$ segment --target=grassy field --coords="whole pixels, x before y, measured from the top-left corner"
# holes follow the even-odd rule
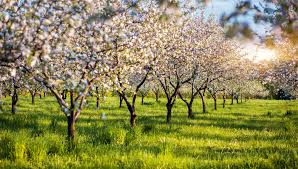
[[[194,104],[195,120],[188,119],[186,106],[179,100],[175,106],[173,112],[172,124],[168,126],[165,122],[166,111],[164,99],[159,103],[149,98],[145,98],[145,105],[137,104],[137,127],[132,130],[129,126],[129,114],[126,108],[118,109],[118,99],[114,97],[108,97],[105,103],[101,104],[101,110],[95,110],[95,102],[90,100],[88,106],[82,113],[76,125],[76,145],[71,151],[66,141],[67,125],[66,119],[53,98],[36,99],[36,104],[31,106],[30,97],[21,97],[18,107],[17,114],[13,116],[9,112],[9,98],[4,100],[5,113],[0,113],[0,168],[136,168],[140,169],[145,168],[298,168],[298,101],[286,101],[252,100],[241,104],[229,105],[223,110],[220,105],[218,111],[212,111],[213,102],[208,99],[208,113],[202,114],[199,99]],[[103,112],[107,114],[107,121],[102,121],[99,115]],[[290,109],[290,113],[285,112]]]

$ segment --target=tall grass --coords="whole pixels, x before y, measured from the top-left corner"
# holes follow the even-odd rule
[[[9,97],[4,102],[4,112],[0,114],[0,168],[298,168],[298,101],[250,100],[244,103],[229,105],[224,109],[219,107],[217,111],[212,110],[212,99],[207,102],[208,113],[201,113],[199,99],[194,103],[195,119],[187,119],[187,110],[184,104],[179,100],[173,109],[172,125],[167,125],[165,120],[166,110],[166,100],[162,98],[159,104],[152,99],[147,97],[143,106],[138,99],[136,111],[138,115],[136,128],[131,129],[129,123],[129,114],[126,108],[118,108],[118,99],[114,97],[108,97],[105,103],[101,103],[101,108],[97,110],[95,104],[95,99],[89,98],[89,104],[80,116],[76,126],[77,132],[74,148],[70,149],[66,138],[67,126],[66,119],[59,109],[54,99],[50,96],[42,99],[37,99],[35,105],[30,105],[30,97],[22,97],[18,106],[17,114],[12,116],[9,112]],[[101,112],[108,116],[104,121],[100,119]]]

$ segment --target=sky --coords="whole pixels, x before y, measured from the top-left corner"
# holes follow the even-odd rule
[[[228,14],[234,11],[235,10],[235,6],[241,1],[239,0],[209,0],[206,7],[206,12],[207,14],[215,16],[218,20],[219,22],[220,17],[223,13],[227,13]],[[239,21],[247,22],[252,28],[252,29],[260,35],[266,35],[266,31],[270,31],[271,27],[268,23],[255,24],[253,20],[253,15],[248,15],[250,16],[238,18]],[[252,3],[256,5],[258,5],[260,1],[261,0],[251,0]]]
[[[243,52],[247,54],[247,57],[257,62],[264,60],[270,60],[274,58],[275,56],[275,51],[272,50],[267,48],[261,43],[259,39],[255,39],[253,40],[249,40],[245,41],[241,40],[240,44],[241,43],[243,48]],[[235,9],[236,4],[240,2],[240,0],[209,0],[206,7],[205,11],[207,16],[213,15],[218,21],[219,23],[220,18],[224,12],[225,13],[228,14],[234,11]],[[261,36],[264,36],[270,33],[271,28],[272,28],[270,24],[266,23],[262,23],[258,24],[254,23],[252,14],[247,16],[248,17],[242,17],[237,19],[240,21],[244,21],[248,23],[251,27],[254,32]],[[251,0],[252,4],[259,5],[260,0]]]

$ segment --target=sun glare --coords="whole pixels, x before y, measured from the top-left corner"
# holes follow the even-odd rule
[[[247,57],[255,62],[265,61],[269,61],[274,59],[276,57],[276,53],[275,50],[264,47],[252,45],[249,45],[244,48],[245,55],[246,53],[247,55]]]
[[[268,60],[272,60],[274,59],[276,55],[275,51],[270,49],[264,48],[259,48],[261,49],[257,49],[257,51],[255,53],[255,60],[257,61]]]

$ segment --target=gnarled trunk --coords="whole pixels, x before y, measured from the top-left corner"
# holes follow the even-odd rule
[[[16,105],[18,101],[18,96],[16,86],[14,86],[12,98],[12,114],[15,114],[16,112]]]
[[[193,119],[194,119],[194,116],[192,108],[192,102],[188,104],[187,103],[188,111],[188,118]]]
[[[12,114],[16,114],[16,104],[14,103],[12,103]],[[14,101],[13,100],[13,102],[14,102]]]
[[[195,98],[195,96],[198,94],[196,93],[192,93],[191,97],[189,102],[187,102],[187,100],[183,98],[184,97],[180,94],[182,93],[178,93],[179,96],[183,102],[187,105],[188,111],[188,118],[193,119],[194,119],[194,115],[192,109],[193,102]]]
[[[136,120],[137,116],[135,112],[135,108],[136,94],[133,96],[133,100],[131,104],[128,99],[125,95],[126,94],[118,92],[119,96],[120,97],[124,100],[130,113],[130,121],[131,127],[134,127],[136,124]]]
[[[130,120],[131,127],[134,127],[136,124],[136,120],[137,114],[136,116],[135,112],[131,112],[130,115],[131,113]]]
[[[231,105],[235,104],[234,103],[234,94],[232,92],[231,97]]]
[[[34,106],[35,103],[35,94],[32,94],[31,97],[31,101]]]
[[[134,106],[129,104],[128,102],[127,105],[127,106],[130,113],[130,121],[131,127],[134,127],[136,124],[136,119],[137,115],[135,114],[135,110]]]
[[[123,97],[119,95],[119,108],[122,108],[123,98]]]
[[[169,124],[171,121],[172,110],[173,104],[170,103],[172,102],[168,102],[166,105],[167,109],[167,123]]]
[[[217,96],[215,95],[213,96],[214,104],[214,110],[217,110]]]
[[[167,111],[167,115],[166,120],[167,124],[170,124],[171,120],[172,110],[174,104],[176,100],[177,95],[179,94],[179,90],[181,86],[181,85],[180,81],[177,81],[175,86],[168,81],[166,77],[165,79],[158,79],[165,94],[167,98],[167,104],[166,102]],[[172,92],[167,88],[170,87],[170,86],[174,88],[173,92]]]
[[[74,140],[75,136],[75,106],[74,95],[74,91],[70,91],[70,99],[71,105],[70,110],[70,114],[71,115],[67,116],[68,124],[68,137],[69,141],[73,142],[72,141]]]
[[[199,92],[200,98],[201,98],[202,108],[203,113],[206,113],[206,106],[204,97],[204,93]]]
[[[99,104],[99,98],[100,100],[99,95],[99,89],[97,85],[96,88],[96,107],[98,110],[100,105]]]
[[[142,94],[141,99],[141,104],[144,105],[144,96]]]
[[[74,112],[71,112],[71,115],[67,117],[68,123],[68,137],[69,141],[73,141],[75,137],[75,123]]]
[[[155,98],[156,102],[159,102],[159,92],[155,92]]]
[[[99,100],[99,96],[97,94],[96,99],[96,108],[99,109],[100,107]]]
[[[236,103],[239,104],[239,96],[237,94],[236,99]]]
[[[30,91],[31,97],[31,102],[33,106],[35,104],[35,100],[36,92],[34,91]]]

